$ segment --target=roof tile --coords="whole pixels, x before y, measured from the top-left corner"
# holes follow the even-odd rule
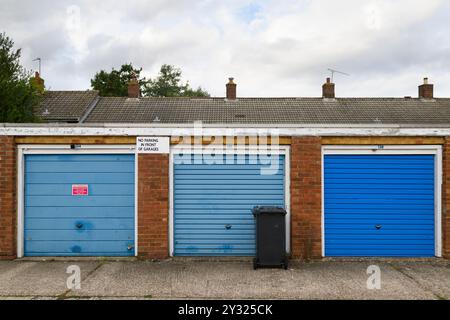
[[[450,124],[450,99],[435,99],[430,101],[421,99],[391,98],[341,98],[333,99],[311,98],[240,98],[235,101],[228,101],[223,98],[145,98],[133,99],[117,97],[102,97],[85,122],[94,123],[150,123],[157,119],[162,123],[191,123],[195,121],[200,121],[211,124],[218,123],[273,124],[324,124],[328,123],[339,124],[371,124],[375,123],[394,124]]]
[[[46,91],[42,100],[34,111],[46,121],[59,121],[61,122],[74,121],[78,122],[85,114],[90,105],[93,103],[98,96],[98,91]]]

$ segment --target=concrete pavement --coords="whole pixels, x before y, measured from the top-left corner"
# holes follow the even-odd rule
[[[333,260],[310,262],[292,262],[289,270],[275,269],[265,269],[253,270],[251,260],[210,260],[172,259],[155,262],[148,261],[91,259],[71,260],[64,259],[52,261],[30,261],[26,260],[0,261],[0,299],[168,299],[450,299],[450,261],[436,259],[412,261],[406,260]],[[367,290],[367,268],[370,264],[379,266],[381,273],[381,290]],[[79,265],[81,272],[81,289],[68,289],[66,285],[67,276],[66,270],[69,265]]]

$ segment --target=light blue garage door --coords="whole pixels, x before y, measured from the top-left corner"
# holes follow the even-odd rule
[[[174,163],[174,255],[181,256],[253,256],[255,252],[255,226],[251,208],[258,205],[267,205],[285,207],[284,167],[284,156],[280,156],[278,166],[273,162],[274,170],[260,171],[271,166],[257,156],[245,156],[244,163],[239,163],[236,156],[230,160],[223,158],[223,164],[216,164],[194,163],[194,156],[188,156],[192,160],[192,164],[180,164],[181,158],[175,154]]]
[[[25,206],[24,255],[29,256],[127,256],[134,255],[134,155],[67,155],[25,155]],[[76,195],[86,191],[86,195]]]
[[[324,161],[325,183],[324,187],[325,217],[325,256],[374,256],[397,257],[431,257],[435,255],[435,216],[434,155],[326,155]]]

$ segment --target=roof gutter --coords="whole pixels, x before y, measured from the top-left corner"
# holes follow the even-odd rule
[[[74,128],[155,128],[191,128],[196,125],[200,125],[206,128],[450,128],[450,124],[426,124],[420,123],[414,124],[382,124],[378,123],[368,124],[335,124],[331,123],[315,124],[290,123],[284,124],[265,124],[229,123],[216,123],[218,124],[203,123],[200,121],[192,123],[80,123],[76,124],[70,123],[0,123],[0,128],[30,128],[34,127],[45,128],[63,128],[67,127]]]
[[[406,125],[388,124],[355,124],[351,125],[335,124],[270,124],[266,125],[260,124],[203,124],[199,122],[192,124],[126,124],[122,123],[116,124],[107,123],[97,124],[58,124],[52,123],[40,124],[14,124],[6,123],[0,124],[0,135],[17,136],[253,136],[257,135],[300,136],[450,136],[450,125],[439,124],[435,125],[411,124]]]

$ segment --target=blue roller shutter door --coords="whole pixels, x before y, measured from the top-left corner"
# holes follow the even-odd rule
[[[174,164],[174,255],[179,256],[253,256],[255,252],[255,231],[254,218],[251,211],[254,206],[261,205],[285,206],[284,177],[284,156],[280,156],[279,170],[274,175],[261,175],[261,168],[267,168],[268,164],[262,164],[258,157],[257,164],[251,164],[248,154],[245,158],[245,164],[238,164],[236,156],[233,164]],[[179,160],[179,156],[175,155],[175,163]]]
[[[130,256],[134,255],[134,214],[134,155],[123,154],[117,155],[96,154],[92,155],[62,155],[25,155],[25,184],[24,249],[25,256]],[[72,196],[72,184],[83,184],[88,185],[88,196]]]
[[[325,256],[430,257],[435,256],[435,168],[433,155],[324,155],[324,194]]]

